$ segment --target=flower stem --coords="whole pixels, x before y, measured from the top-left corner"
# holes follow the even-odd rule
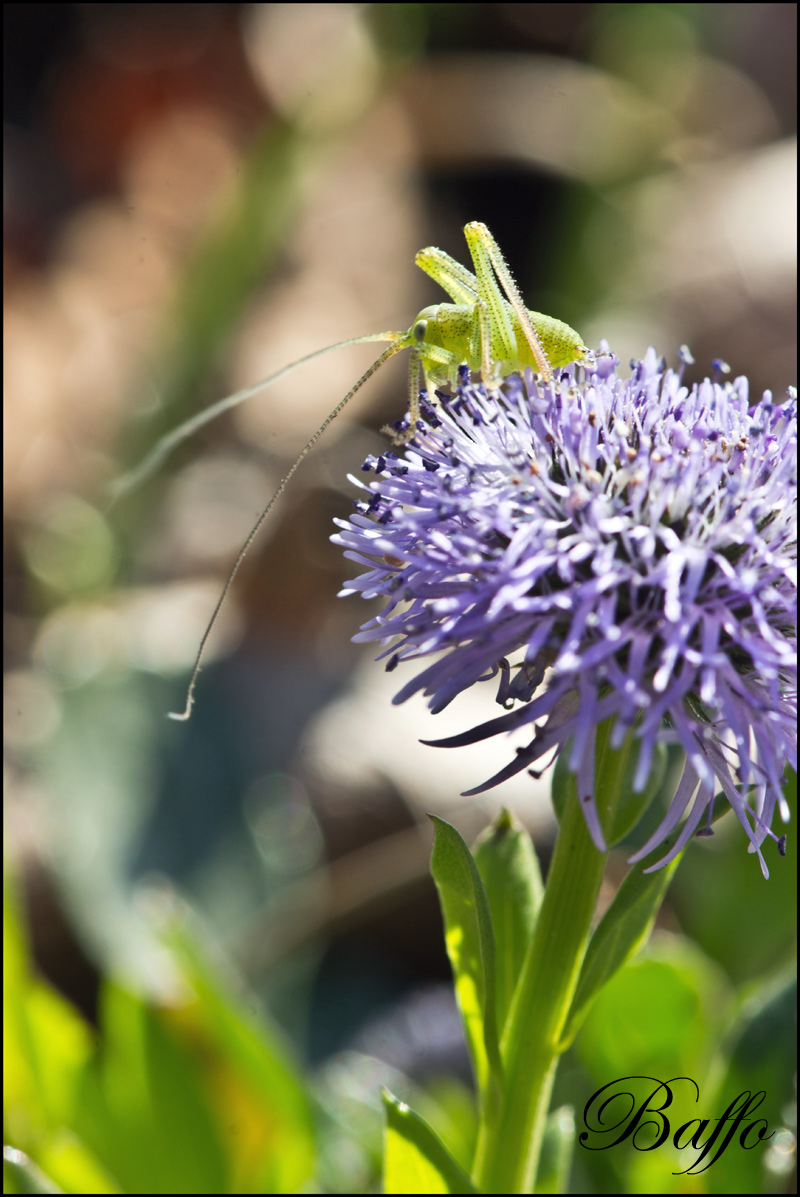
[[[475,1179],[481,1190],[488,1193],[532,1193],[552,1087],[560,1052],[560,1039],[577,983],[607,857],[592,842],[580,805],[574,774],[568,774],[568,792],[534,937],[516,990],[502,1045],[505,1080],[503,1105],[498,1119],[484,1127],[476,1156]],[[618,751],[609,748],[610,721],[597,728],[595,792],[601,823],[605,825],[620,799],[630,739]]]

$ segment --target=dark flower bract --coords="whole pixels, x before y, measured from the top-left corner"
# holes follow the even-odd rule
[[[334,538],[367,571],[342,590],[388,600],[382,612],[366,624],[356,639],[387,644],[388,667],[419,658],[432,658],[395,698],[396,703],[421,690],[435,713],[479,679],[495,676],[504,714],[440,745],[454,747],[530,724],[531,743],[474,794],[566,747],[591,834],[599,849],[606,847],[593,799],[595,731],[602,721],[614,717],[613,745],[631,732],[640,742],[634,789],[645,787],[656,742],[680,743],[687,756],[682,778],[659,828],[631,859],[642,859],[689,814],[675,843],[659,865],[672,858],[710,817],[715,791],[723,791],[767,872],[761,849],[781,797],[784,765],[796,765],[795,559],[796,555],[796,397],[777,405],[768,393],[751,405],[746,380],[704,381],[690,388],[650,350],[624,380],[609,353],[589,369],[572,367],[546,388],[512,375],[500,392],[488,393],[465,376],[455,397],[441,396],[401,455],[389,451],[364,463],[374,478],[356,482],[368,495]]]

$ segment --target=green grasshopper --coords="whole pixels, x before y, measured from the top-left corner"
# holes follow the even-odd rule
[[[409,442],[416,434],[420,413],[420,373],[430,399],[436,386],[449,385],[455,392],[461,365],[480,373],[485,387],[496,392],[506,377],[529,367],[539,373],[545,384],[552,383],[554,370],[591,357],[578,334],[564,322],[527,309],[500,249],[488,228],[480,222],[470,222],[464,229],[475,274],[437,247],[420,249],[414,262],[450,295],[454,303],[440,303],[423,308],[409,330],[384,332],[346,340],[316,351],[292,363],[267,378],[210,406],[160,440],[141,465],[117,484],[116,494],[123,493],[151,474],[178,444],[221,413],[248,399],[299,366],[340,347],[369,342],[390,343],[314,432],[254,525],[236,559],[201,640],[188,687],[184,712],[169,715],[182,722],[191,716],[195,688],[206,643],[246,552],[305,457],[354,395],[387,360],[404,349],[410,349],[408,410],[404,428],[384,428],[397,445]]]

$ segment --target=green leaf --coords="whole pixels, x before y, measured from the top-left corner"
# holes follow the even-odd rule
[[[735,1000],[733,989],[717,964],[686,938],[657,932],[640,956],[618,971],[596,997],[577,1039],[574,1061],[588,1072],[581,1087],[582,1100],[615,1078],[628,1078],[624,1087],[636,1107],[653,1092],[653,1078],[671,1081],[672,1100],[665,1116],[673,1130],[704,1116],[719,1118],[727,1105],[714,1096],[714,1051],[730,1026]],[[668,1140],[657,1151],[638,1151],[629,1141],[608,1152],[581,1152],[575,1163],[582,1173],[576,1191],[621,1191],[629,1193],[686,1193],[692,1178],[680,1174],[696,1160],[699,1152],[684,1140],[680,1151]],[[748,1152],[732,1142],[722,1159],[703,1174],[695,1188],[717,1193],[751,1193],[775,1191],[736,1183],[721,1184],[713,1178],[728,1155],[737,1163],[758,1156],[760,1148]],[[588,1168],[603,1183],[592,1186],[584,1172]],[[598,1170],[601,1156],[614,1157]],[[699,1104],[693,1077],[701,1087]],[[762,1106],[754,1118],[765,1116]]]
[[[713,1102],[715,1111],[722,1111],[741,1094],[764,1095],[757,1108],[750,1111],[748,1118],[762,1120],[772,1136],[768,1147],[779,1155],[793,1143],[794,1129],[789,1122],[796,1101],[797,989],[795,964],[790,960],[778,974],[746,988],[744,1000],[717,1056],[712,1073],[720,1078]],[[714,1162],[715,1192],[777,1192],[775,1162],[770,1162],[765,1141],[759,1149],[747,1151],[726,1151]]]
[[[382,1094],[386,1116],[386,1128],[384,1157],[383,1191],[388,1194],[469,1194],[478,1192],[469,1177],[455,1161],[441,1140],[421,1117],[385,1089]]]
[[[63,1191],[31,1161],[29,1157],[15,1148],[4,1146],[3,1157],[4,1193],[23,1194],[62,1193]]]
[[[473,845],[473,857],[480,873],[489,902],[496,949],[496,1003],[498,1031],[501,1038],[519,975],[531,941],[543,895],[543,885],[537,857],[532,841],[526,830],[504,809]]]
[[[256,1014],[249,1003],[233,993],[233,978],[226,978],[222,961],[210,961],[187,919],[176,918],[164,924],[164,942],[171,948],[196,1001],[196,1017],[223,1072],[228,1074],[228,1104],[235,1091],[242,1122],[251,1125],[253,1120],[264,1128],[262,1161],[257,1176],[249,1177],[247,1183],[260,1186],[248,1191],[295,1192],[307,1183],[315,1162],[311,1099],[303,1074],[288,1045],[263,1009]],[[225,1113],[226,1098],[221,1097],[219,1109],[224,1121],[232,1125],[231,1112]],[[234,1159],[238,1151],[232,1142]]]
[[[37,975],[32,965],[13,877],[6,873],[4,879],[3,923],[4,945],[3,993],[4,997],[4,1111],[6,1136],[23,1148],[30,1148],[34,1143],[39,1157],[41,1144],[70,1117],[76,1098],[76,1090],[83,1068],[93,1052],[91,1028],[70,1004]]]
[[[722,1042],[733,1017],[735,996],[729,981],[710,958],[688,939],[657,931],[642,953],[613,976],[593,1003],[576,1042],[576,1054],[598,1086],[607,1082],[608,1078],[643,1078],[644,1091],[651,1082],[648,1078],[699,1077],[703,1093],[711,1102],[708,1068],[716,1047]],[[690,1080],[676,1087],[668,1121],[676,1128],[688,1119],[697,1116],[697,1095]],[[626,1144],[621,1153],[632,1157],[645,1154]],[[638,1085],[630,1085],[631,1092],[639,1093]],[[650,1192],[654,1189],[637,1188],[635,1192]]]
[[[436,1134],[446,1143],[451,1154],[462,1168],[471,1173],[475,1154],[478,1131],[478,1114],[473,1086],[453,1076],[427,1076],[424,1089],[414,1094],[414,1107],[428,1123]]]
[[[74,1132],[64,1129],[42,1141],[37,1150],[38,1161],[43,1170],[64,1192],[79,1194],[118,1194],[123,1190],[102,1166],[97,1158]]]
[[[564,1051],[572,1042],[598,992],[622,966],[638,952],[648,939],[667,889],[682,857],[683,853],[662,868],[648,874],[644,872],[666,854],[682,831],[682,823],[669,837],[629,872],[592,936],[584,958],[578,983],[559,1049]],[[660,763],[656,759],[644,793],[648,794],[659,785],[666,766],[664,756]],[[727,809],[727,804],[715,804],[713,822],[717,821]]]
[[[185,985],[186,1000],[168,1005],[154,1004],[108,981],[103,985],[100,1008],[101,1052],[85,1073],[73,1126],[103,1167],[129,1192],[296,1192],[309,1181],[315,1162],[309,1098],[289,1053],[264,1017],[258,1017],[225,983],[223,961],[209,964],[177,906],[163,917],[162,940]]]
[[[212,1096],[203,1082],[203,1058],[196,1047],[184,1008],[155,1005],[106,979],[100,994],[100,1035],[102,1048],[93,1064],[85,1070],[73,1126],[102,1166],[129,1192],[173,1192],[226,1191],[230,1171],[223,1144],[223,1120],[215,1116]]]
[[[568,1184],[575,1139],[575,1123],[573,1107],[566,1105],[551,1112],[548,1117],[542,1144],[534,1192],[538,1194],[549,1193],[559,1194],[568,1192]]]
[[[444,920],[446,944],[454,976],[456,995],[464,1023],[479,1090],[483,1096],[485,1109],[491,1113],[497,1110],[502,1089],[502,1077],[495,1007],[495,947],[489,903],[478,869],[463,838],[451,825],[432,815],[435,832],[431,870],[439,895]]]
[[[582,966],[577,987],[562,1037],[560,1050],[567,1050],[598,992],[606,983],[646,942],[667,889],[682,857],[678,857],[655,873],[645,874],[644,870],[652,861],[651,856],[630,870],[591,938]]]

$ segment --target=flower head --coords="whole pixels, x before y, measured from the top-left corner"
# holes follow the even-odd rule
[[[386,643],[387,669],[407,660],[433,658],[397,695],[397,703],[422,690],[435,713],[479,679],[499,677],[497,700],[507,713],[440,745],[457,746],[529,725],[533,738],[502,771],[470,793],[479,793],[567,745],[591,835],[600,850],[606,848],[593,797],[594,739],[598,724],[614,717],[614,747],[631,732],[640,742],[634,789],[644,789],[657,741],[678,742],[687,761],[676,793],[658,829],[631,860],[644,857],[689,813],[678,840],[659,865],[672,858],[711,813],[715,790],[722,789],[767,873],[760,846],[769,834],[786,761],[796,764],[795,612],[796,398],[777,406],[768,393],[750,406],[747,380],[705,381],[690,388],[651,351],[622,379],[610,354],[588,370],[571,367],[546,389],[512,375],[499,394],[470,383],[465,370],[457,395],[430,409],[401,457],[388,451],[362,467],[376,476],[367,483],[353,479],[368,495],[334,539],[367,571],[342,590],[388,599],[382,613],[364,625],[356,640]]]

